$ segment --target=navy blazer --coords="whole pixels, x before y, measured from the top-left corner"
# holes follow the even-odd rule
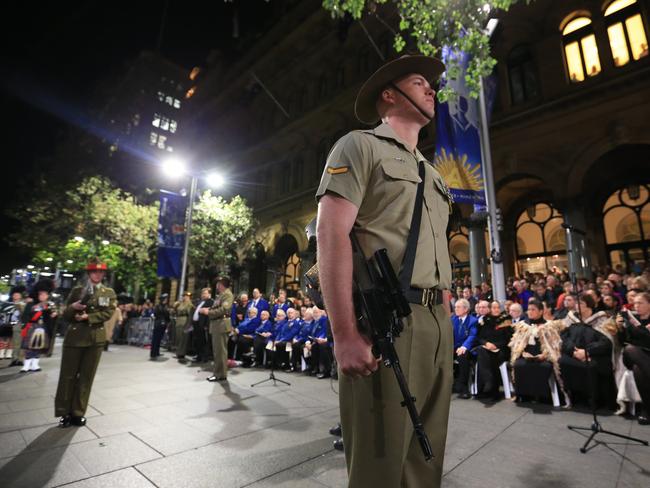
[[[461,346],[465,347],[469,351],[477,344],[478,325],[478,321],[476,317],[468,314],[465,318],[464,323],[461,324],[460,318],[455,315],[452,316],[452,321],[454,337],[454,351]]]
[[[270,307],[268,301],[261,297],[260,297],[256,306],[256,307],[258,311],[258,316],[260,316],[262,311],[266,310],[270,312]],[[254,299],[249,299],[249,301],[246,308],[246,311],[252,307],[254,303]]]

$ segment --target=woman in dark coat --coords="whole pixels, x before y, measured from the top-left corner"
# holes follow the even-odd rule
[[[604,404],[613,409],[615,405],[614,378],[611,358],[612,354],[612,343],[605,335],[593,328],[593,324],[600,319],[599,315],[593,313],[596,306],[594,299],[589,295],[584,294],[579,298],[580,318],[573,312],[568,313],[567,320],[570,324],[562,333],[562,355],[560,359],[561,372],[565,387],[574,402],[581,396],[587,398],[592,406],[599,404]]]
[[[617,323],[621,330],[621,334],[626,345],[623,354],[623,361],[626,367],[633,371],[634,379],[642,401],[644,411],[638,416],[639,425],[650,425],[650,304],[650,293],[643,292],[636,295],[634,302],[635,312],[619,316]]]
[[[506,313],[501,313],[499,302],[491,302],[490,313],[479,319],[477,339],[478,346],[473,350],[477,353],[478,377],[477,383],[478,389],[482,394],[496,399],[499,395],[499,366],[510,357],[508,345],[512,334],[511,317]]]

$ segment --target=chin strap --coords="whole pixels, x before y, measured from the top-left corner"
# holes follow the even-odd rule
[[[390,86],[398,92],[412,104],[426,119],[430,121],[433,120],[433,116],[431,116],[428,114],[417,104],[403,91],[393,83],[391,81]]]

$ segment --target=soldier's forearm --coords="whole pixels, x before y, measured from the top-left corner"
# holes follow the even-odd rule
[[[321,287],[331,324],[334,337],[339,340],[343,340],[347,336],[357,332],[352,295],[353,270],[352,259],[352,249],[349,234],[344,231],[335,232],[331,229],[318,237],[318,258]]]

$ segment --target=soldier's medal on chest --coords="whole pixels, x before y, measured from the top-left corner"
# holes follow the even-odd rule
[[[109,306],[110,302],[110,301],[109,297],[105,296],[99,296],[98,299],[98,305],[101,307],[105,307]]]

